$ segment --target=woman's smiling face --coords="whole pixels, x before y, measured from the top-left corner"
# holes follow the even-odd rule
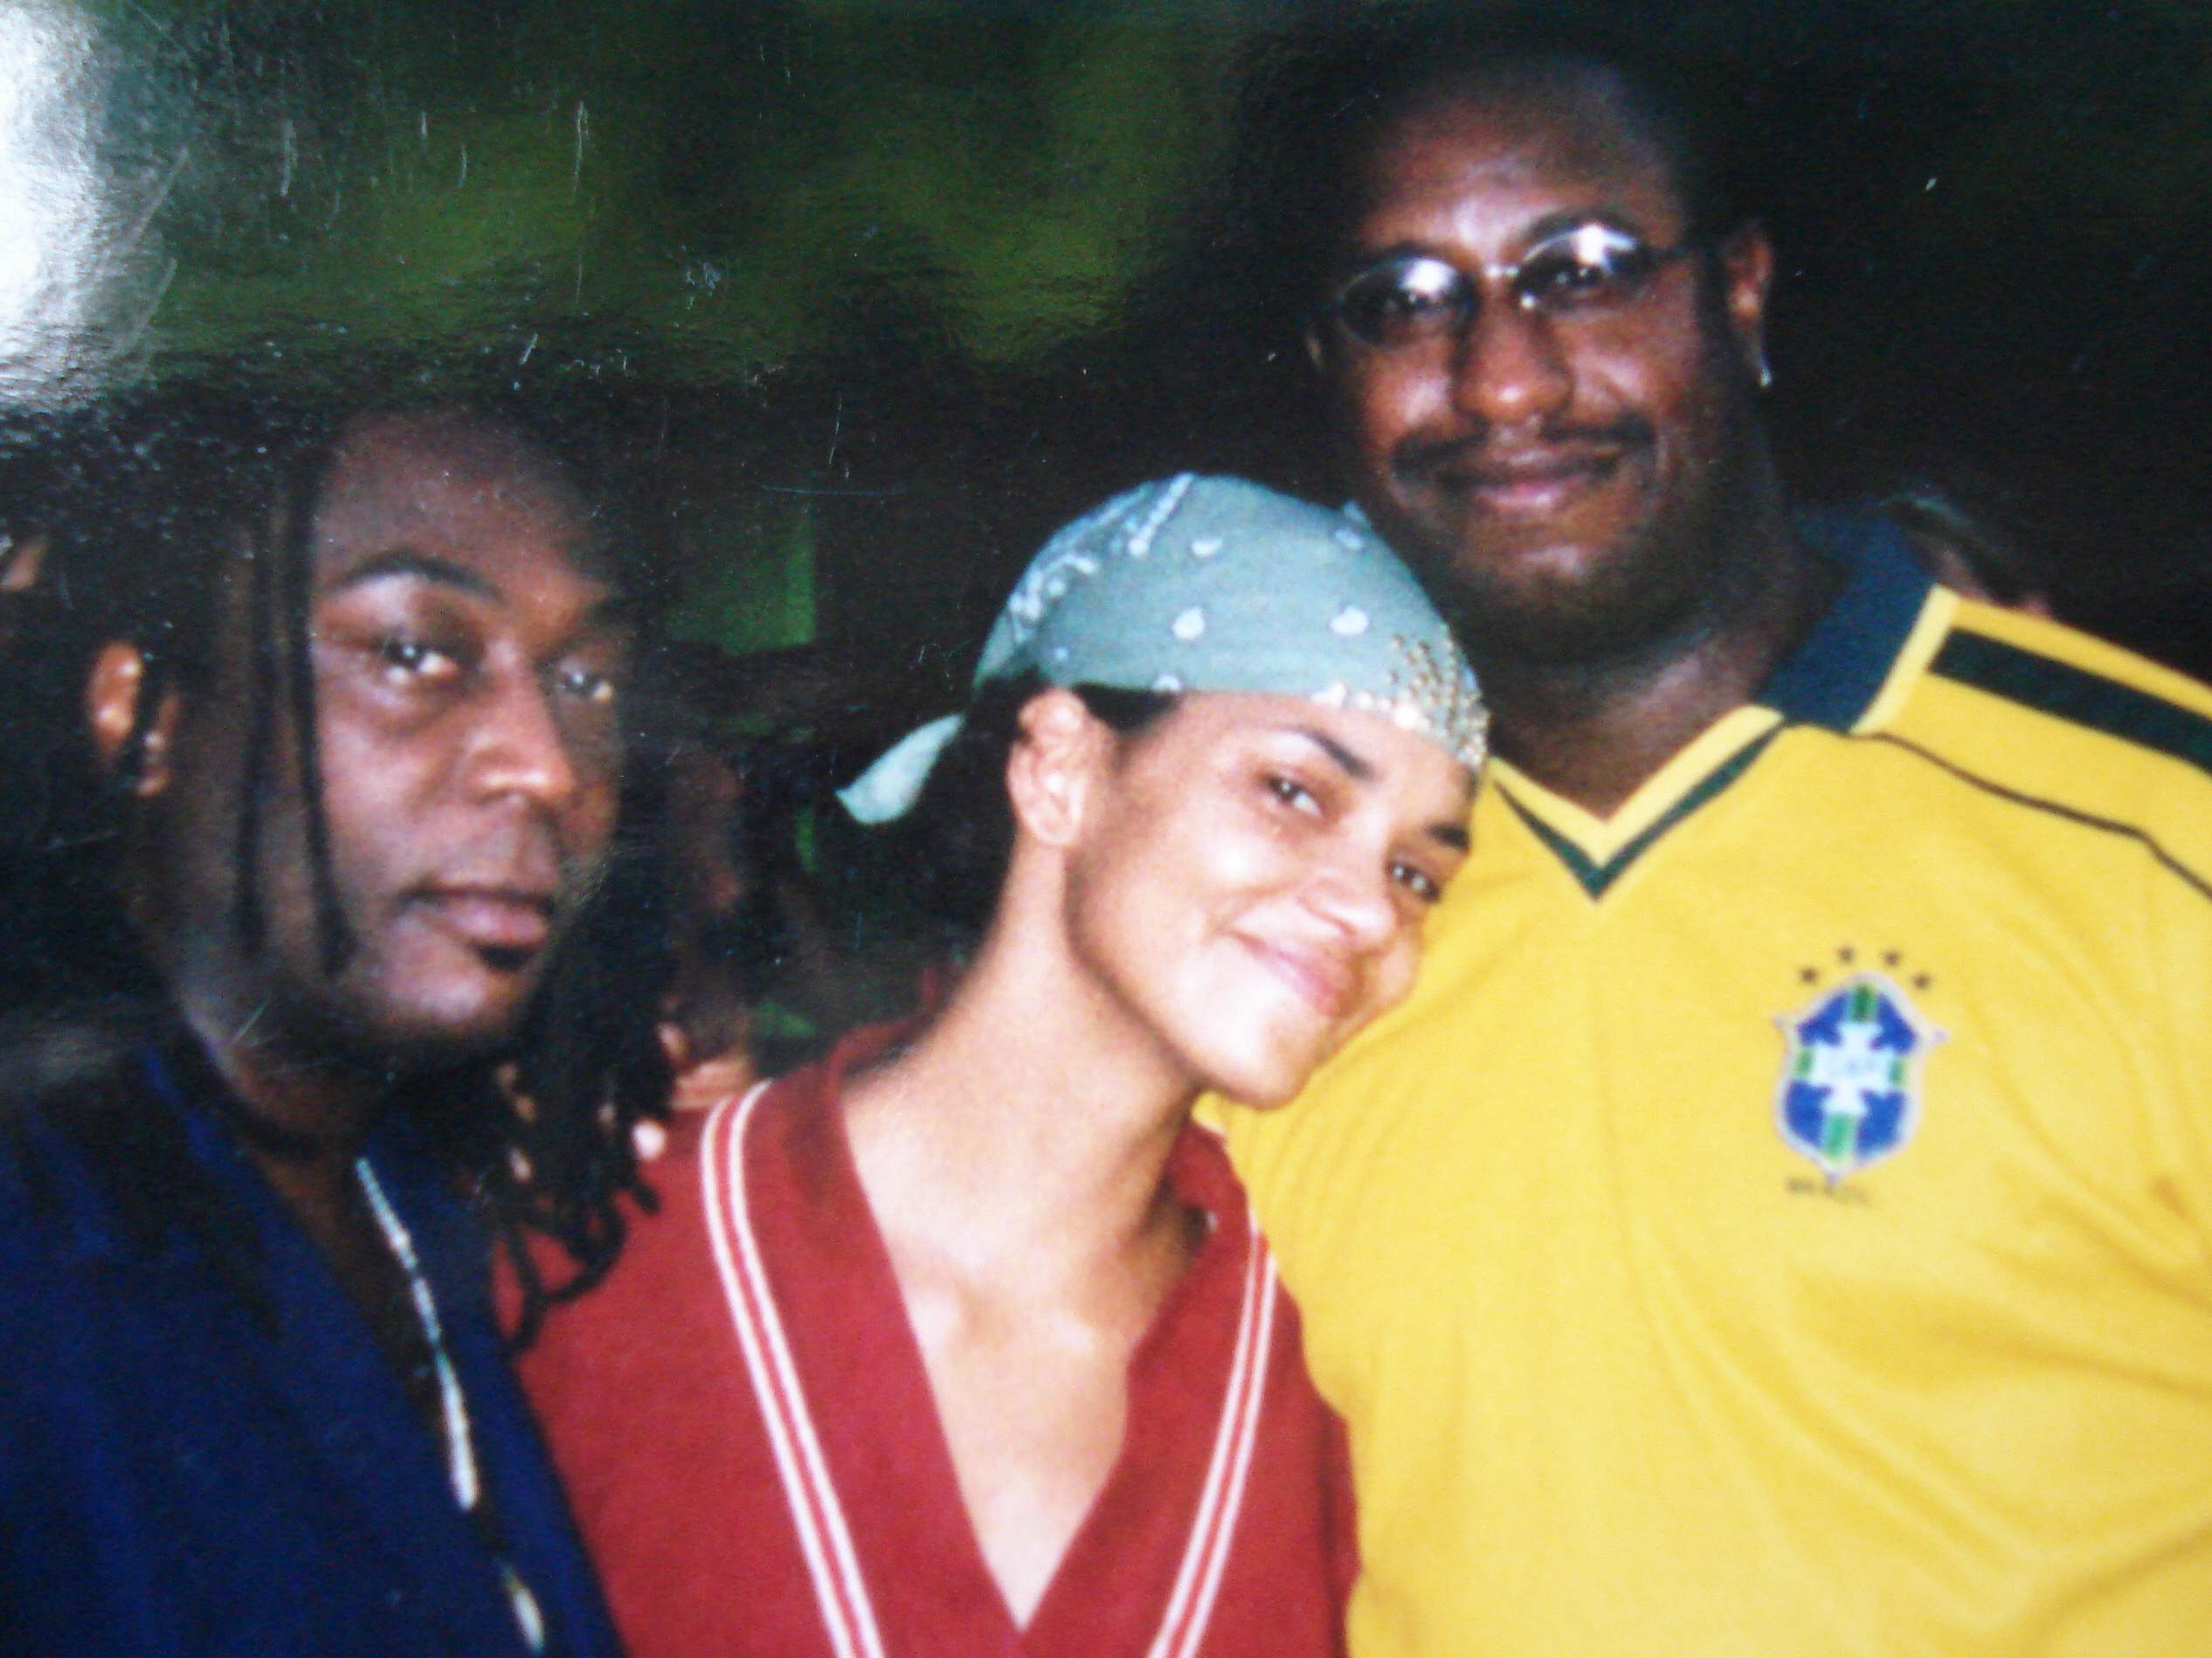
[[[1067,922],[1075,959],[1192,1083],[1255,1106],[1288,1102],[1318,1064],[1370,1019],[1403,998],[1414,981],[1425,916],[1465,857],[1473,775],[1440,747],[1378,716],[1281,694],[1190,694],[1153,728],[1109,745],[1069,854]]]

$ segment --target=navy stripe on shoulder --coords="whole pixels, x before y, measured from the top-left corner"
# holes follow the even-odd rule
[[[2154,694],[1987,636],[1954,628],[1931,664],[1932,672],[2036,710],[2153,750],[2212,772],[2212,721]]]

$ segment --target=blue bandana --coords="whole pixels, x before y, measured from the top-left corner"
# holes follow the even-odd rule
[[[1240,692],[1291,695],[1375,715],[1434,742],[1471,768],[1484,759],[1488,715],[1472,674],[1443,622],[1404,566],[1365,523],[1240,480],[1182,475],[1129,491],[1055,534],[1019,581],[985,644],[975,684],[1035,673],[1050,683],[1169,692]],[[858,819],[874,824],[903,815],[960,721],[953,715],[913,732],[839,797]]]

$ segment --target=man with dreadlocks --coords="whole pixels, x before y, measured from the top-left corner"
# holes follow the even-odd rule
[[[94,847],[106,867],[48,881],[80,932],[101,892],[128,949],[22,939],[0,1077],[0,1653],[341,1655],[612,1653],[615,1644],[491,1320],[479,1217],[508,1240],[529,1226],[566,1242],[587,1282],[612,1259],[614,1193],[635,1185],[630,1127],[664,1092],[647,983],[621,984],[636,878],[617,850],[635,601],[577,484],[515,423],[461,411],[322,418],[174,394],[72,457],[80,487],[53,540],[85,625],[73,653],[102,825],[56,817],[48,842]]]

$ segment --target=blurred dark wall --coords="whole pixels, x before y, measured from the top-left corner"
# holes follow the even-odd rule
[[[1327,494],[1303,355],[1237,224],[1238,89],[1246,73],[1325,46],[1350,8],[1209,0],[1146,4],[507,0],[467,8],[399,0],[330,5],[117,1],[0,7],[0,66],[24,90],[0,161],[0,206],[34,233],[0,268],[0,394],[21,418],[219,357],[276,379],[342,378],[370,363],[437,362],[445,378],[588,394],[626,419],[681,494],[691,631],[739,648],[864,639],[954,685],[1002,589],[1049,528],[1116,487],[1175,467],[1232,468]],[[1848,494],[1895,472],[1971,473],[1988,508],[2055,561],[2061,605],[2091,625],[2197,668],[2212,670],[2212,13],[2165,0],[1793,5],[1701,3],[1630,10],[1735,101],[1782,258],[1771,408],[1794,475],[1807,494]]]

